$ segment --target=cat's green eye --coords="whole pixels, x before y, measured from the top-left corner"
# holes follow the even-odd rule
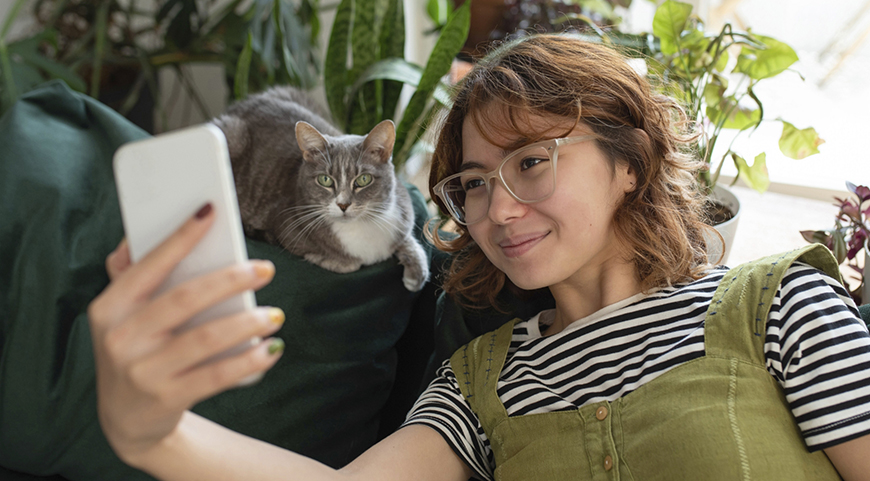
[[[354,182],[357,187],[364,187],[370,184],[373,180],[373,176],[370,174],[363,174],[356,178],[355,182]]]
[[[322,175],[317,176],[316,181],[317,179],[318,184],[324,187],[332,187],[334,183],[334,180],[329,176],[324,174]]]

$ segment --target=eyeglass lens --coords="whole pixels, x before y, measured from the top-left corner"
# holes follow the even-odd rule
[[[542,146],[530,146],[513,152],[503,163],[501,169],[501,177],[512,195],[519,201],[531,203],[545,199],[552,194],[555,188],[555,177],[549,149]],[[469,172],[451,180],[443,189],[447,195],[451,210],[460,221],[467,224],[477,222],[487,215],[491,197],[490,192],[493,187],[494,178],[487,179],[483,174]]]

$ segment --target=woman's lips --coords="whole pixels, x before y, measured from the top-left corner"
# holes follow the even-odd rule
[[[507,239],[499,243],[499,245],[502,249],[505,256],[509,258],[519,257],[529,251],[547,236],[549,232],[540,233],[518,236]]]

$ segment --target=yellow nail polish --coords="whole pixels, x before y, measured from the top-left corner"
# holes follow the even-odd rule
[[[283,310],[279,308],[271,307],[268,311],[268,315],[269,319],[272,323],[281,326],[285,321],[285,314]]]
[[[268,348],[268,352],[271,356],[282,352],[285,348],[285,344],[283,340],[279,338],[274,338],[270,340]]]
[[[269,278],[274,275],[275,269],[274,265],[270,262],[256,262],[252,264],[256,276],[260,278]]]

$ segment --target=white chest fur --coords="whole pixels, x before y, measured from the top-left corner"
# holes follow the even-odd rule
[[[335,222],[331,225],[333,231],[347,253],[362,260],[364,265],[368,265],[385,260],[393,254],[393,247],[399,233],[400,219],[395,205],[389,212],[374,220],[370,218],[356,219],[344,222]]]

